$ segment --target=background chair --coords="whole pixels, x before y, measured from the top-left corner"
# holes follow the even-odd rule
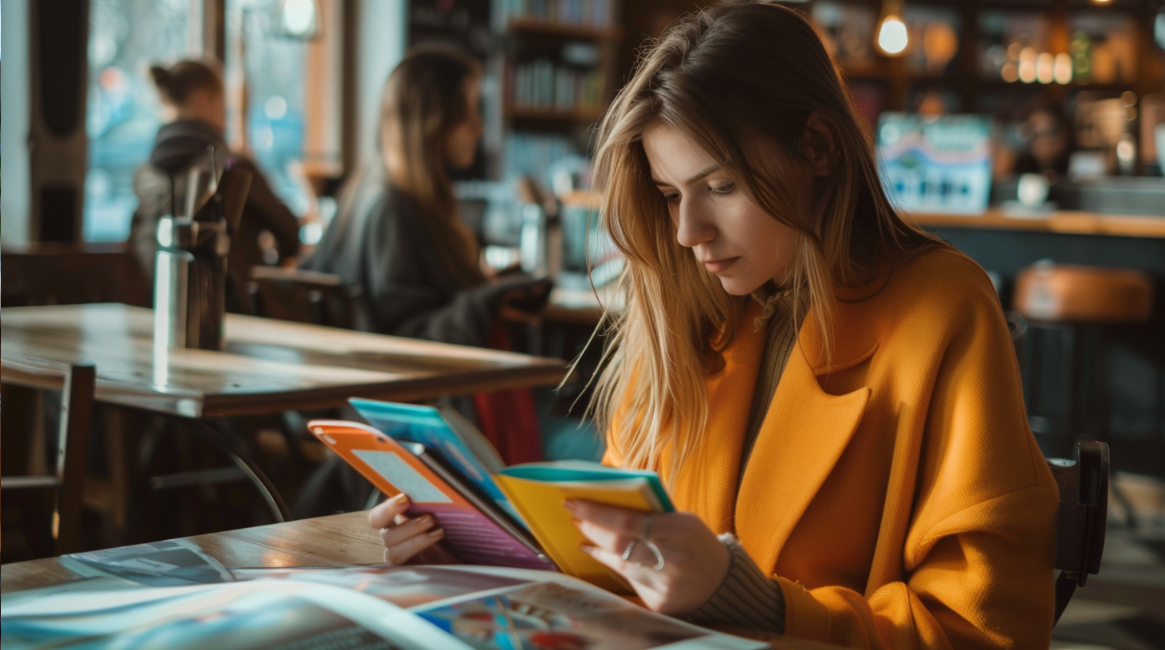
[[[21,248],[4,248],[1,265],[3,278],[2,303],[4,307],[17,306],[119,302],[137,306],[149,306],[151,289],[139,265],[126,244],[58,243],[34,243]]]
[[[1105,442],[1081,441],[1076,444],[1074,461],[1063,459],[1048,459],[1049,466],[1057,482],[1060,493],[1060,502],[1056,517],[1056,549],[1055,568],[1061,571],[1055,583],[1055,622],[1059,619],[1077,587],[1085,585],[1088,575],[1099,573],[1105,538],[1109,481],[1109,447]]]
[[[0,491],[6,511],[14,506],[20,509],[22,526],[26,541],[33,555],[42,557],[80,551],[81,519],[89,436],[95,385],[94,366],[67,365],[23,357],[5,356],[3,360],[4,408],[4,429],[10,440],[36,444],[37,436],[29,435],[35,428],[28,425],[41,414],[35,392],[20,388],[61,391],[57,452],[53,464],[55,471],[50,475],[3,476],[0,480]],[[53,497],[52,524],[48,523],[41,508],[49,496]],[[13,460],[10,455],[8,464],[14,466],[27,458]]]
[[[253,268],[249,290],[255,315],[270,318],[356,330],[359,323],[357,301],[362,292],[360,287],[345,285],[340,276],[315,272],[258,266]]]

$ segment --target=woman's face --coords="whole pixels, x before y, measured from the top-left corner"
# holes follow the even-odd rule
[[[483,126],[478,107],[480,98],[481,86],[480,79],[475,76],[466,81],[465,94],[467,102],[466,113],[466,119],[449,129],[445,135],[444,148],[444,156],[445,164],[452,168],[463,169],[470,167],[473,163],[477,146],[483,132]]]
[[[755,204],[736,186],[727,170],[696,142],[671,125],[657,124],[644,132],[643,144],[649,163],[653,182],[666,199],[678,243],[692,250],[698,264],[719,278],[725,290],[731,295],[747,295],[771,280],[782,285],[791,267],[796,231],[776,220]],[[789,185],[805,188],[806,199],[812,183]],[[795,200],[794,206],[808,202]]]

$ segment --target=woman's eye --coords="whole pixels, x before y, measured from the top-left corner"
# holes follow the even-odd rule
[[[664,194],[665,201],[669,203],[676,202],[680,200],[680,195],[677,193],[672,193],[668,194]]]
[[[731,194],[735,187],[735,183],[729,182],[720,185],[712,186],[709,189],[711,193],[718,195],[724,195]]]

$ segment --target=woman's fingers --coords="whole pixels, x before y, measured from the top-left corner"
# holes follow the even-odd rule
[[[408,520],[403,523],[382,529],[381,537],[386,548],[395,546],[424,533],[433,527],[435,522],[432,516],[426,515],[418,518]]]
[[[400,493],[375,507],[369,511],[369,522],[371,527],[375,529],[381,529],[388,528],[396,519],[398,515],[402,515],[408,509],[410,504],[407,495]]]
[[[444,536],[444,530],[439,528],[428,532],[414,536],[390,547],[386,547],[384,554],[385,563],[391,565],[402,565],[406,563],[417,554],[439,542]]]
[[[566,502],[565,506],[575,517],[594,529],[601,529],[615,535],[630,538],[640,538],[644,531],[644,522],[647,516],[652,516],[652,533],[657,532],[657,523],[667,515],[647,513],[622,507],[607,506],[588,501],[572,500]]]

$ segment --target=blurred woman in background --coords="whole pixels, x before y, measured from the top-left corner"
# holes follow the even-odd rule
[[[154,66],[149,70],[170,120],[159,130],[149,161],[138,172],[133,186],[140,202],[132,220],[130,240],[148,278],[152,283],[158,219],[172,212],[173,205],[184,216],[192,168],[201,172],[203,188],[213,168],[221,171],[227,163],[252,173],[251,186],[239,226],[232,238],[228,264],[227,308],[232,311],[246,311],[245,290],[252,267],[266,263],[265,254],[259,240],[264,230],[273,235],[279,263],[292,258],[299,252],[299,220],[274,194],[265,178],[253,161],[229,148],[224,139],[226,114],[223,83],[217,72],[205,63],[187,60],[168,67]],[[211,166],[210,152],[213,147],[216,160]],[[171,187],[177,196],[171,197]]]
[[[304,263],[303,268],[340,275],[346,283],[363,287],[363,327],[377,332],[473,346],[487,346],[499,314],[535,302],[546,290],[544,285],[521,275],[504,281],[489,280],[480,268],[478,239],[461,220],[447,169],[464,169],[472,165],[483,127],[478,108],[481,89],[481,65],[457,49],[428,45],[411,51],[391,74],[383,91],[378,132],[379,160],[357,175],[343,191],[339,214],[328,227],[315,254]]]

